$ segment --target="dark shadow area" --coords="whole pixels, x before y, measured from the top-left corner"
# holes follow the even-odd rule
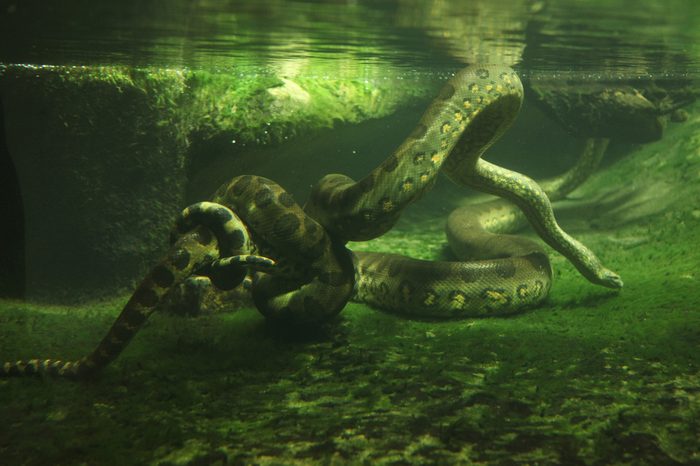
[[[0,100],[0,217],[3,221],[0,230],[0,297],[15,298],[22,298],[25,292],[24,235],[24,221],[23,206],[20,188],[15,168],[10,156],[6,141],[3,100]]]

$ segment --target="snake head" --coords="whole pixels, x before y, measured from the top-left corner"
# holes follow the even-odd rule
[[[616,289],[621,289],[623,286],[623,282],[620,276],[613,272],[608,269],[604,268],[601,272],[598,278],[598,284],[609,288]]]

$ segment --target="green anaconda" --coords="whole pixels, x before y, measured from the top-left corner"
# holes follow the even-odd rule
[[[187,207],[178,219],[171,249],[142,281],[101,343],[91,354],[77,361],[38,359],[5,363],[0,369],[0,375],[46,374],[77,377],[90,375],[114,360],[172,287],[193,275],[207,275],[218,288],[232,288],[243,282],[250,288],[255,305],[267,318],[314,323],[334,316],[353,298],[400,313],[429,316],[487,315],[509,313],[541,302],[551,286],[551,267],[543,250],[532,241],[487,233],[482,227],[483,219],[501,205],[484,205],[453,213],[448,222],[448,237],[462,259],[479,259],[450,262],[422,261],[394,255],[350,252],[345,246],[348,241],[366,241],[390,231],[404,208],[430,190],[440,170],[456,182],[509,200],[520,209],[543,241],[568,258],[590,282],[617,289],[623,285],[618,275],[606,269],[590,250],[564,232],[556,223],[546,191],[531,179],[482,160],[482,153],[503,134],[518,114],[523,98],[522,83],[510,68],[475,66],[460,71],[445,84],[409,137],[381,164],[358,182],[342,175],[327,175],[317,183],[303,209],[275,182],[258,176],[239,176],[217,190],[212,200]],[[552,194],[568,190],[560,183],[549,187]]]

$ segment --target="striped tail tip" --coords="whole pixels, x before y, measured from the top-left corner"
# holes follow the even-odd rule
[[[85,360],[73,361],[66,361],[47,359],[43,360],[35,359],[29,360],[21,360],[13,362],[5,362],[0,368],[0,377],[19,377],[37,375],[47,375],[55,377],[62,377],[75,378],[85,376],[89,372]]]

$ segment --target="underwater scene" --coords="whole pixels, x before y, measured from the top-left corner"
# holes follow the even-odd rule
[[[0,465],[700,465],[700,62],[700,3],[690,0],[270,0],[252,1],[172,0],[104,2],[0,0]]]

